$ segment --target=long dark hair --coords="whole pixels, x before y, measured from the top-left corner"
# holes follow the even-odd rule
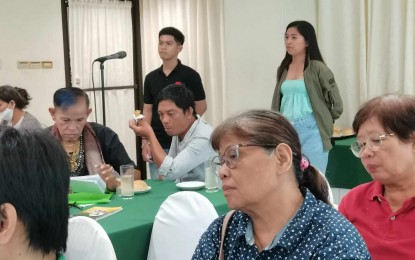
[[[306,21],[294,21],[287,25],[285,33],[292,27],[296,27],[299,33],[304,37],[305,41],[307,41],[308,45],[306,49],[306,57],[304,69],[308,66],[308,60],[318,60],[324,63],[324,61],[320,52],[315,31],[314,27],[310,23]],[[280,65],[279,69],[277,73],[277,79],[280,79],[284,70],[288,68],[292,61],[292,56],[286,52],[286,54]]]
[[[227,119],[214,130],[211,136],[211,143],[214,150],[219,150],[221,139],[226,135],[230,134],[256,144],[267,146],[271,143],[277,145],[281,143],[287,144],[291,149],[293,153],[293,163],[295,171],[295,175],[300,188],[304,187],[308,188],[315,197],[329,205],[331,205],[328,199],[329,195],[329,191],[327,183],[323,176],[317,169],[310,165],[303,172],[300,166],[302,158],[301,146],[298,135],[296,131],[288,120],[284,116],[277,112],[269,110],[251,110]],[[276,149],[275,148],[264,148],[265,150]]]

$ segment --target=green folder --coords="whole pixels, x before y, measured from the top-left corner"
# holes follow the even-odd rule
[[[73,204],[75,203],[79,205],[82,204],[99,204],[108,203],[113,195],[115,193],[106,193],[102,194],[98,193],[93,193],[79,192],[77,193],[72,193],[68,194],[68,198],[69,204]]]

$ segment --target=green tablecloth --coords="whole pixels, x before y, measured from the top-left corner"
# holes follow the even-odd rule
[[[122,206],[123,210],[113,215],[98,221],[108,233],[114,247],[118,260],[129,260],[134,259],[141,260],[146,260],[147,256],[154,219],[163,201],[170,195],[176,192],[180,191],[173,182],[167,181],[146,180],[147,184],[153,188],[148,193],[136,194],[134,198],[130,200],[126,200],[114,195],[109,204],[102,204],[99,206]],[[203,189],[196,191],[206,197],[211,201],[219,215],[224,214],[229,211],[226,201],[221,190],[214,193],[208,193]],[[69,213],[74,214],[81,211],[72,207]]]
[[[335,140],[335,144],[329,153],[328,165],[326,171],[326,176],[331,186],[331,187],[340,188],[350,189],[367,182],[372,181],[370,176],[362,164],[360,159],[354,156],[350,150],[350,146],[356,139],[356,137],[352,137],[339,140]]]

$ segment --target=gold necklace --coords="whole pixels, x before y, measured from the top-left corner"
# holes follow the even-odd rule
[[[71,172],[75,172],[77,170],[78,166],[78,162],[77,162],[79,157],[80,147],[80,143],[78,140],[76,143],[72,144],[72,146],[76,144],[76,146],[75,150],[71,153],[67,153],[70,166],[71,170]]]

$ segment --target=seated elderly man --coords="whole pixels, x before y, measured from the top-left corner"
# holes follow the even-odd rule
[[[65,153],[59,143],[45,130],[38,130],[30,133],[23,130],[17,130],[8,126],[0,126],[0,256],[0,260],[21,259],[39,260],[51,259],[64,259],[61,254],[66,250],[66,243],[68,232],[68,219],[69,215],[68,206],[69,172],[69,167]]]
[[[136,122],[130,120],[130,128],[138,135],[148,140],[153,160],[157,167],[159,172],[160,178],[166,178],[170,180],[189,181],[199,180],[204,182],[204,161],[214,157],[216,154],[210,144],[210,136],[213,128],[205,122],[196,114],[194,98],[192,92],[183,85],[172,84],[164,88],[157,96],[155,105],[157,105],[160,119],[167,134],[173,137],[168,155],[163,149],[156,137],[154,132],[150,125],[143,120]]]
[[[113,190],[117,187],[118,183],[116,179],[121,165],[134,163],[129,157],[123,145],[120,141],[116,133],[106,126],[91,122],[87,122],[87,119],[92,110],[89,107],[89,99],[86,93],[80,88],[60,88],[55,92],[53,97],[54,107],[48,109],[55,123],[50,129],[53,136],[60,140],[66,152],[70,166],[71,176],[83,176],[85,175],[99,173],[107,185],[107,189]],[[140,172],[135,169],[135,178],[140,180]]]

